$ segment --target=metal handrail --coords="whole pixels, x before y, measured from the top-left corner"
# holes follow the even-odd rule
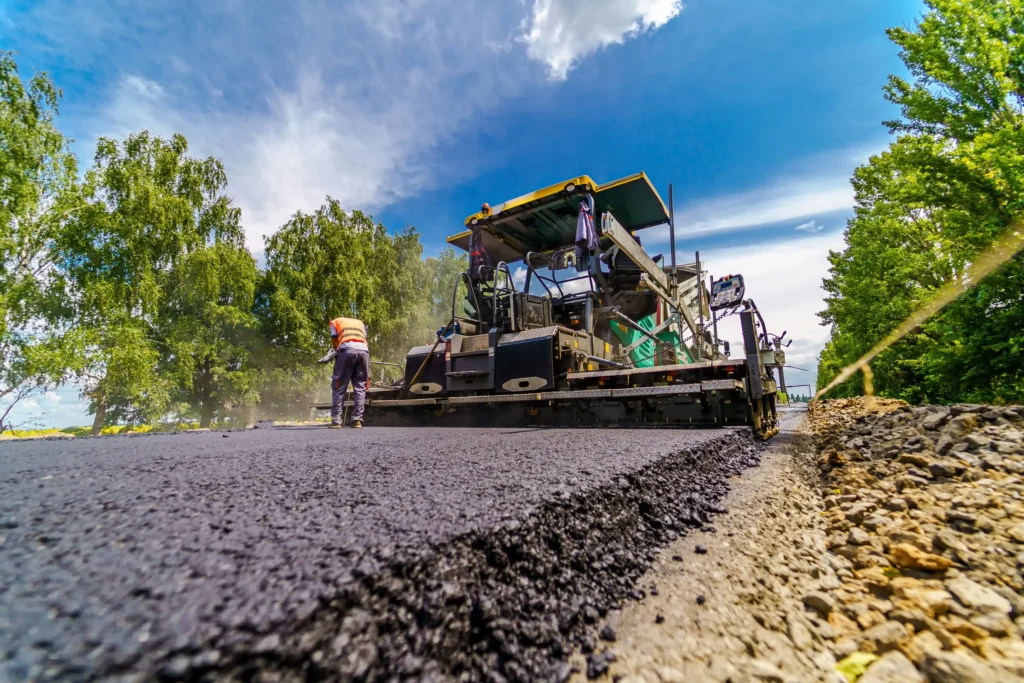
[[[404,372],[404,366],[400,364],[388,362],[370,360],[370,365],[374,365],[381,366],[381,371],[380,382],[384,382],[385,378],[385,371],[386,367],[392,367],[397,368],[400,372]]]
[[[530,273],[535,274],[547,292],[549,296],[553,297],[551,290],[544,281],[552,282],[558,290],[559,298],[563,298],[564,294],[557,279],[544,277],[534,268],[531,262],[531,258],[542,255],[532,252],[527,252],[525,261]]]
[[[467,272],[463,271],[456,278],[456,282],[452,294],[452,299],[451,312],[453,321],[460,317],[455,315],[455,309],[459,284],[465,279],[468,291],[478,316],[482,313],[476,294],[475,290],[472,284],[472,280]],[[479,319],[469,319],[482,325],[483,321]]]
[[[514,296],[516,293],[514,282],[512,278],[510,270],[506,262],[500,261],[494,268],[494,277],[492,289],[492,328],[496,327],[497,321],[498,289],[498,274],[503,271],[506,275],[506,279],[507,284],[502,290],[509,295],[509,309],[512,331],[515,332],[515,325]]]

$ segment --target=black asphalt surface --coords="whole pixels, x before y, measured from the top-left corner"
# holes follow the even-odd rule
[[[626,569],[575,567],[581,578],[556,577],[559,548],[601,546],[587,534],[599,528],[618,535],[608,550],[656,545],[685,523],[699,525],[724,491],[725,472],[716,469],[721,451],[751,453],[746,430],[363,429],[338,431],[312,427],[52,441],[0,442],[0,679],[171,678],[245,678],[259,668],[277,672],[268,679],[385,678],[395,675],[478,678],[487,666],[505,672],[492,680],[534,679],[537,657],[521,655],[519,649],[543,647],[546,658],[564,656],[557,635],[519,637],[517,647],[501,640],[511,627],[494,627],[473,662],[443,652],[462,649],[458,641],[425,641],[437,632],[480,633],[490,597],[482,586],[523,580],[507,572],[527,551],[513,549],[524,521],[548,509],[527,535],[553,564],[544,576],[525,581],[540,585],[535,612],[563,610],[570,617],[550,628],[573,634],[577,620],[567,609],[588,616],[585,588],[568,589],[566,581],[602,585],[598,569],[615,585],[604,601],[624,592],[640,570],[633,555],[605,558]],[[439,625],[417,591],[446,596],[437,612],[465,613],[463,621]],[[562,537],[560,514],[578,523],[609,495],[619,502]],[[367,633],[373,620],[375,653],[339,632]],[[688,467],[703,477],[685,500],[680,498]],[[654,511],[661,486],[673,501],[669,512]],[[500,537],[506,559],[497,562],[487,544]],[[687,468],[668,457],[688,452]],[[377,617],[390,609],[397,615],[386,623]],[[403,629],[425,634],[412,639]],[[476,561],[492,567],[478,572]]]

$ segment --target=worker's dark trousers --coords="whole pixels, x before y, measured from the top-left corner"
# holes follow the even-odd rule
[[[349,384],[353,384],[353,410],[350,418],[354,421],[363,419],[367,379],[369,375],[369,356],[367,351],[347,349],[340,349],[335,359],[332,380],[332,402],[331,417],[332,423],[338,424],[342,423],[343,408]]]

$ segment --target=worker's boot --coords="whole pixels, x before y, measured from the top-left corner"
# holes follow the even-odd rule
[[[354,420],[352,423],[352,428],[356,428],[357,429],[362,428],[363,424],[362,425],[362,420]]]
[[[333,422],[329,424],[329,429],[340,429],[344,426],[340,423],[338,423]]]

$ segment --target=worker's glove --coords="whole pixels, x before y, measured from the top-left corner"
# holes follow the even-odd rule
[[[329,362],[333,360],[337,355],[337,351],[332,348],[327,354],[317,361],[320,364],[324,364]]]

